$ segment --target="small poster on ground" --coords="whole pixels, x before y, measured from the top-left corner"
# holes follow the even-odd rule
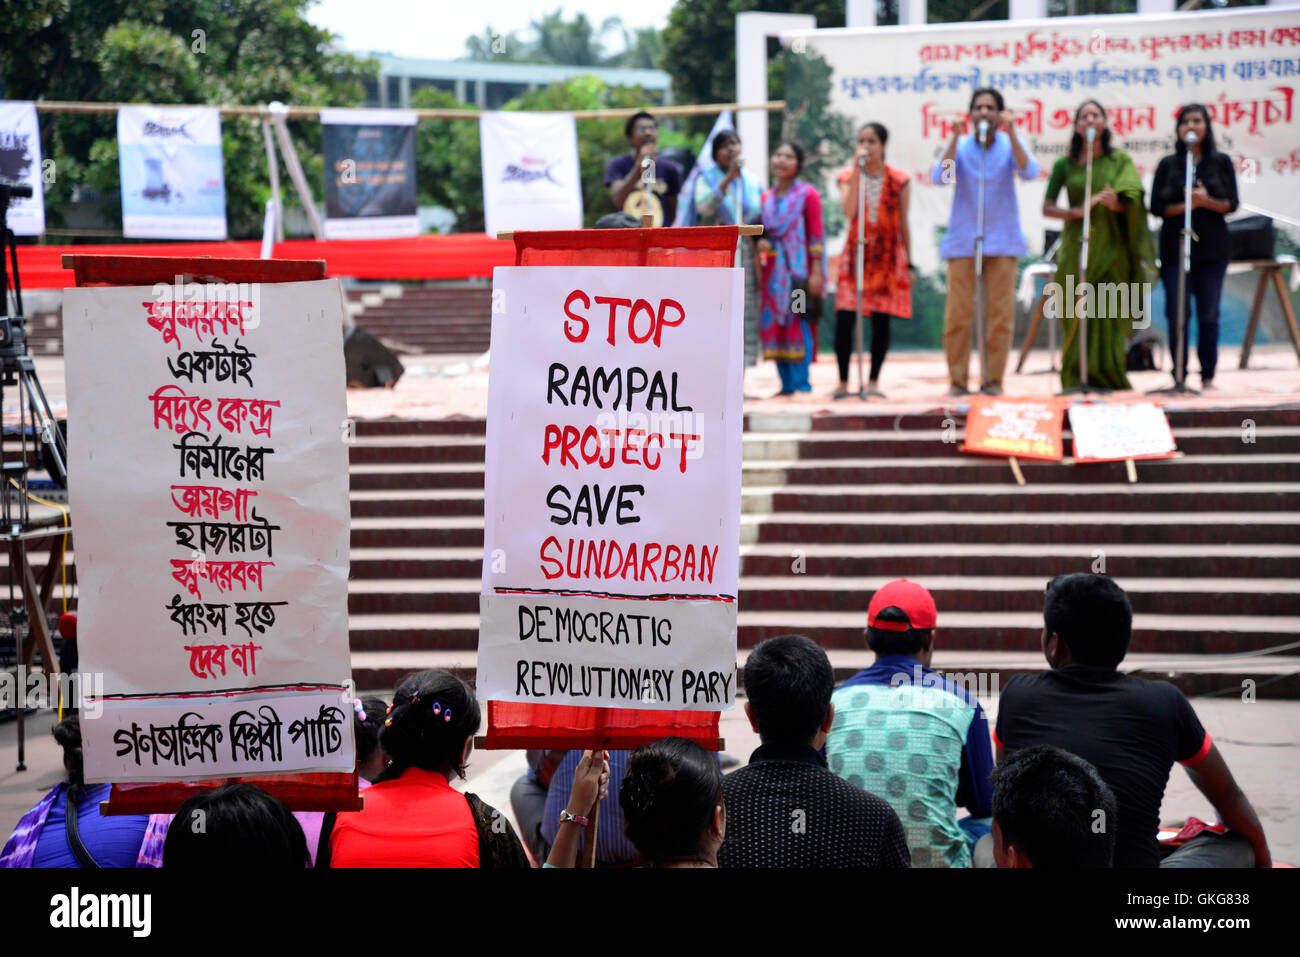
[[[1164,411],[1156,403],[1143,401],[1129,403],[1093,402],[1072,404],[1068,409],[1072,434],[1075,462],[1090,462],[1173,457],[1176,451],[1176,443]]]
[[[1062,422],[1063,403],[1055,398],[1007,398],[977,395],[971,397],[961,451],[1038,460],[1060,461],[1063,457]]]

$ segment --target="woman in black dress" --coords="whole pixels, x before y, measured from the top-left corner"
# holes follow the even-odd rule
[[[1232,161],[1227,155],[1216,150],[1211,120],[1205,107],[1196,103],[1183,106],[1176,118],[1176,153],[1162,158],[1156,170],[1151,193],[1150,213],[1163,217],[1160,246],[1161,270],[1165,292],[1171,356],[1177,361],[1180,348],[1186,375],[1187,343],[1178,341],[1177,314],[1182,249],[1181,232],[1184,215],[1184,182],[1187,151],[1191,149],[1194,168],[1191,263],[1187,281],[1187,326],[1190,331],[1191,301],[1195,299],[1199,361],[1203,388],[1213,388],[1218,346],[1220,298],[1229,258],[1229,243],[1225,216],[1238,208],[1238,192]],[[1195,142],[1189,147],[1186,141],[1188,132],[1195,134]]]

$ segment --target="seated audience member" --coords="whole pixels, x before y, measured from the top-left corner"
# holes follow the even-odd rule
[[[456,676],[442,671],[425,671],[406,678],[397,689],[378,742],[392,762],[366,792],[363,810],[340,813],[324,824],[317,866],[348,867],[380,866],[435,867],[529,867],[527,856],[507,818],[471,794],[461,794],[450,785],[452,776],[464,778],[481,712],[472,690]]]
[[[598,805],[607,797],[610,777],[609,753],[605,751],[581,751],[581,757],[572,776],[572,785],[568,794],[567,807],[559,814],[560,826],[543,868],[572,868],[577,866],[581,840]]]
[[[1077,756],[1045,744],[1019,750],[993,772],[993,854],[998,868],[1079,869],[1111,867],[1114,852],[1117,813],[1115,797],[1092,766]]]
[[[636,749],[629,759],[620,799],[628,837],[652,867],[718,867],[718,851],[726,834],[726,814],[723,796],[723,777],[717,758],[694,741],[678,737],[671,737]]]
[[[930,668],[935,643],[936,605],[927,588],[901,578],[877,590],[868,608],[867,644],[877,654],[873,665],[844,682],[831,697],[836,718],[825,743],[829,766],[838,776],[886,800],[896,811],[906,830],[912,867],[971,867],[970,838],[957,821],[957,804],[967,808],[977,820],[991,815],[992,748],[987,720],[975,696]]]
[[[1129,648],[1133,615],[1125,592],[1107,576],[1074,574],[1053,578],[1046,590],[1042,642],[1050,671],[1012,677],[1001,690],[995,736],[1000,758],[1037,744],[1052,744],[1090,762],[1113,792],[1119,808],[1114,867],[1198,866],[1211,867],[1271,866],[1270,852],[1259,819],[1184,695],[1172,684],[1140,678],[1117,671]],[[1183,764],[1196,787],[1211,801],[1230,834],[1202,833],[1161,861],[1157,835],[1160,805],[1174,761]]]
[[[833,669],[823,649],[806,636],[786,635],[765,640],[750,653],[744,668],[745,712],[763,744],[751,755],[749,764],[724,777],[723,791],[727,817],[725,840],[717,856],[720,867],[909,867],[909,856],[905,833],[896,813],[887,803],[831,773],[819,752],[833,723]]]
[[[197,794],[182,803],[167,834],[163,855],[163,868],[183,870],[241,869],[251,872],[303,868],[309,864],[306,841],[301,827],[283,802],[257,787],[240,782]]]
[[[78,716],[69,716],[54,726],[52,734],[62,749],[66,780],[55,787],[22,817],[0,855],[0,868],[51,867],[120,868],[139,867],[159,867],[162,863],[162,845],[172,815],[122,815],[102,816],[99,812],[100,801],[108,800],[111,784],[86,785],[84,781],[82,743]]]
[[[379,697],[367,697],[363,699],[353,699],[355,751],[359,790],[365,790],[388,766],[388,758],[378,744],[378,737],[386,715],[386,703]],[[318,811],[295,811],[294,816],[303,828],[311,860],[315,864],[325,813]]]

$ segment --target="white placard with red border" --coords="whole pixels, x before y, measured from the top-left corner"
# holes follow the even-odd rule
[[[1135,459],[1167,458],[1176,455],[1176,443],[1164,411],[1153,402],[1113,403],[1106,402],[1073,403],[1069,408],[1075,462],[1093,462]]]

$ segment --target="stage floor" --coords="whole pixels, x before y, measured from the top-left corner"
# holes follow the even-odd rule
[[[839,379],[833,353],[823,352],[811,368],[812,393],[786,398],[773,398],[780,387],[774,361],[765,361],[745,371],[745,412],[767,413],[848,414],[864,409],[912,412],[961,407],[965,400],[949,398],[946,362],[941,351],[891,353],[884,364],[880,382],[887,399],[830,399]],[[490,357],[466,355],[420,355],[403,357],[407,371],[395,389],[348,390],[348,415],[357,419],[401,419],[486,418]],[[1239,347],[1222,347],[1214,390],[1196,395],[1156,396],[1152,399],[1169,408],[1253,408],[1300,404],[1300,361],[1290,344],[1268,344],[1254,347],[1248,370],[1237,369]],[[1024,374],[1007,371],[1003,393],[1008,396],[1048,396],[1060,391],[1059,374],[1050,372],[1047,352],[1030,353]],[[38,375],[57,418],[66,413],[66,383],[62,356],[34,358]],[[1147,390],[1168,386],[1173,379],[1167,371],[1129,373],[1133,392],[1113,393],[1115,399],[1142,398]],[[11,422],[17,414],[17,392],[11,388],[3,392],[5,422]],[[1199,374],[1194,370],[1188,377],[1188,385],[1200,389]],[[978,373],[972,363],[972,383]],[[856,372],[851,369],[851,381],[856,382]],[[545,399],[539,388],[538,401]]]

